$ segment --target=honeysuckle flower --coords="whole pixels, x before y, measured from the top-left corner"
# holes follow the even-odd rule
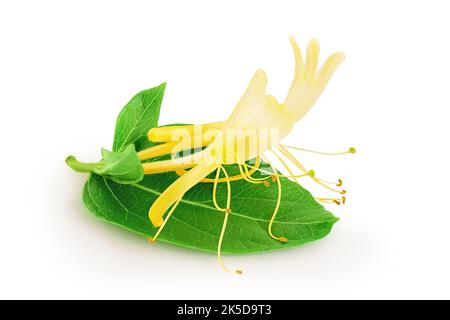
[[[149,140],[162,144],[138,153],[141,160],[145,160],[166,154],[174,154],[184,150],[205,147],[202,151],[168,160],[143,163],[144,174],[149,174],[172,171],[176,172],[181,176],[165,190],[152,205],[149,211],[149,218],[154,226],[160,228],[151,241],[156,239],[185,193],[199,182],[214,183],[213,200],[217,210],[224,212],[224,220],[218,246],[218,256],[223,269],[228,270],[223,264],[221,258],[221,247],[228,217],[231,212],[231,181],[242,179],[255,184],[263,183],[268,184],[270,179],[278,184],[278,200],[268,227],[268,234],[273,238],[282,242],[288,241],[285,237],[273,235],[272,225],[277,213],[281,197],[280,174],[274,169],[264,178],[255,178],[251,176],[256,170],[263,171],[259,166],[261,158],[271,165],[270,161],[263,156],[269,150],[279,159],[289,173],[287,177],[295,179],[308,176],[329,190],[343,194],[345,190],[339,190],[330,186],[334,183],[317,178],[312,170],[307,170],[291,153],[288,149],[310,150],[285,146],[280,143],[291,131],[295,123],[304,117],[320,96],[337,68],[345,58],[342,52],[333,53],[318,70],[319,44],[315,38],[309,42],[304,59],[300,49],[292,36],[290,40],[295,58],[295,68],[294,77],[285,100],[281,103],[274,97],[266,93],[267,77],[263,70],[256,71],[242,97],[229,117],[226,121],[212,123],[201,126],[185,126],[163,127],[151,129],[148,134]],[[226,207],[222,208],[218,205],[215,197],[218,182],[227,184],[228,199]],[[223,166],[236,163],[241,171],[239,175],[230,177]],[[345,202],[345,197],[338,198],[317,198],[321,201],[338,203]],[[303,172],[296,176],[287,164],[287,159]],[[206,177],[216,170],[215,179]],[[346,153],[354,153],[355,149],[351,148]],[[340,180],[334,185],[338,186],[342,184]],[[248,164],[251,159],[253,165]]]

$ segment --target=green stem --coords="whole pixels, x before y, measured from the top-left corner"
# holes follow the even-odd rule
[[[72,169],[77,172],[90,173],[92,172],[94,168],[99,164],[95,163],[86,163],[80,162],[73,156],[68,156],[65,161],[68,166]]]

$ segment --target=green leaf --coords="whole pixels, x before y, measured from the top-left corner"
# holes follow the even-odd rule
[[[282,202],[273,229],[274,234],[287,237],[290,241],[282,243],[269,237],[267,229],[277,198],[277,184],[272,182],[268,188],[261,184],[250,184],[242,180],[231,183],[232,191],[231,212],[222,250],[226,253],[248,253],[272,250],[302,245],[325,237],[338,219],[316,202],[309,192],[297,184],[282,177]],[[179,177],[174,172],[155,175],[148,175],[139,183],[128,185],[118,184],[106,178],[93,174],[85,185],[83,193],[84,203],[91,212],[101,219],[124,228],[145,237],[153,236],[157,229],[152,226],[148,217],[148,210],[163,190]],[[216,210],[212,201],[212,183],[200,183],[189,191],[185,195],[158,239],[171,244],[209,252],[216,252],[220,231],[224,217],[222,212]],[[224,204],[226,196],[226,187],[223,183],[218,186],[218,203]],[[268,171],[267,165],[263,164]]]
[[[154,175],[147,175],[141,179],[117,179],[126,172],[125,167],[133,167],[136,162],[128,153],[131,148],[139,150],[153,146],[146,137],[147,131],[157,125],[165,84],[158,87],[144,91],[138,94],[129,102],[118,116],[112,153],[104,151],[103,156],[112,164],[104,171],[99,171],[96,164],[84,164],[76,162],[75,157],[67,163],[82,172],[98,172],[92,174],[83,189],[83,202],[96,217],[145,237],[154,236],[157,230],[151,223],[148,217],[149,208],[163,191],[179,177],[173,172]],[[268,188],[261,184],[250,184],[243,180],[231,182],[232,192],[231,210],[222,248],[223,253],[249,253],[273,250],[302,245],[325,237],[338,219],[316,202],[309,192],[297,184],[282,177],[282,199],[279,211],[273,226],[274,234],[288,238],[288,243],[282,243],[269,237],[267,230],[277,199],[277,184],[272,182]],[[224,212],[216,210],[212,200],[212,183],[200,183],[187,192],[157,240],[185,247],[215,253],[224,217]],[[217,200],[222,206],[226,201],[226,185],[222,183],[218,185]],[[234,175],[239,171],[235,166],[226,166],[230,174]],[[270,171],[266,163],[261,165]]]
[[[127,184],[137,183],[143,179],[144,173],[142,165],[140,160],[136,152],[133,144],[127,146],[123,152],[111,152],[102,148],[102,153],[103,159],[100,166],[93,171],[95,173],[104,177],[110,177],[114,181],[118,183]]]
[[[131,144],[122,151],[120,152],[111,152],[105,149],[102,149],[102,153],[103,159],[97,163],[83,163],[78,161],[74,156],[70,156],[66,159],[66,163],[75,171],[80,172],[94,173],[103,177],[106,177],[118,183],[127,184],[137,183],[143,179],[144,173],[142,165],[133,145]]]
[[[149,130],[157,125],[161,105],[165,89],[166,83],[164,83],[159,86],[140,92],[133,97],[123,109],[118,116],[116,124],[113,147],[113,151],[121,151],[129,145],[134,143],[139,139],[146,135]]]

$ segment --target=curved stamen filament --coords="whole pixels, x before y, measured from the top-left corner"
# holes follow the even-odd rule
[[[180,203],[181,199],[176,202],[175,202],[165,218],[163,223],[159,228],[156,233],[154,237],[148,237],[148,241],[153,244],[154,242],[155,244],[156,240],[164,228],[167,222],[170,218],[178,205]]]
[[[228,181],[235,181],[239,180],[244,179],[244,175],[239,174],[238,175],[230,176],[227,181],[227,178],[219,178],[217,182],[220,183]],[[260,164],[260,157],[257,157],[256,160],[255,165],[249,173],[252,174],[259,168]],[[205,178],[200,181],[202,183],[214,183],[216,179],[209,178]],[[188,171],[184,169],[181,169],[174,171],[180,176],[187,173]]]
[[[269,149],[275,156],[280,162],[283,166],[293,178],[297,183],[299,183],[298,179],[297,179],[295,174],[293,172],[289,166],[273,149]],[[265,159],[266,162],[269,162],[267,161],[269,160]]]
[[[241,175],[244,179],[245,180],[250,183],[254,184],[258,184],[263,182],[257,181],[255,181],[248,177],[246,172],[244,172],[243,167],[243,165],[238,163],[239,170]]]
[[[279,145],[281,146],[288,149],[292,149],[306,152],[324,155],[339,155],[352,154],[356,153],[356,149],[354,147],[350,147],[348,150],[341,152],[337,152],[333,153],[327,152],[317,151],[309,149],[296,147],[292,146],[284,145]]]
[[[280,207],[281,197],[282,193],[281,184],[280,178],[276,176],[276,180],[278,189],[276,206],[274,210],[268,226],[268,232],[271,238],[272,238],[279,241],[284,243],[288,242],[288,238],[281,236],[275,236],[272,231],[273,224]],[[274,172],[278,172],[276,170],[270,162],[268,162]]]
[[[322,180],[318,178],[313,179],[313,180],[323,187],[329,190],[337,193],[344,194],[346,193],[346,190],[338,190],[328,186],[326,183],[322,182]]]
[[[302,171],[305,173],[309,171],[290,153],[287,149],[282,146],[278,146],[280,147],[276,147],[279,151],[295,165]],[[312,177],[313,180],[320,185],[325,188],[331,191],[342,194],[344,194],[347,192],[344,190],[338,190],[333,188],[322,182],[319,178],[315,177]]]
[[[247,173],[248,178],[252,180],[253,181],[260,183],[264,183],[267,187],[269,184],[269,182],[265,180],[267,180],[271,178],[271,176],[258,178],[253,177],[252,175],[257,169],[254,170],[252,174],[250,171],[252,169],[254,168],[252,166],[245,163],[243,165],[246,175]],[[250,167],[250,170],[249,169]]]
[[[308,177],[313,177],[315,173],[313,170],[309,170],[308,173],[306,173],[298,175],[290,176],[292,175],[282,175],[269,171],[260,168],[256,168],[257,171],[258,171],[265,174],[269,174],[271,176],[264,178],[260,178],[263,179],[268,179],[272,177],[289,178],[300,178],[310,176]],[[246,165],[251,168],[255,168],[256,167],[254,167],[250,165]]]
[[[227,179],[226,184],[227,182],[227,201],[226,208],[224,212],[224,219],[219,239],[218,244],[217,254],[219,263],[223,270],[227,272],[231,272],[231,270],[226,267],[222,259],[221,252],[222,244],[228,221],[229,214],[231,213],[230,204],[231,206],[231,184],[228,178],[228,174],[225,168],[221,165],[220,168],[223,172],[225,176]],[[233,272],[237,274],[242,274],[242,270],[237,269]]]
[[[337,186],[338,187],[343,185],[343,183],[342,179],[338,179],[337,183],[336,181],[332,182],[334,181],[323,180],[325,179],[316,178],[323,183],[324,183]]]
[[[229,176],[224,166],[220,165],[220,167],[223,172],[226,179],[227,179],[227,184],[226,182],[227,188],[227,196],[226,209],[231,210],[230,208],[231,206],[231,184],[229,180]]]
[[[341,204],[345,204],[346,200],[346,197],[336,198],[329,198],[319,197],[315,197],[316,200],[322,203],[327,203],[340,205]]]
[[[218,205],[217,200],[217,196],[216,198],[217,191],[217,187],[219,180],[220,176],[221,168],[217,168],[216,176],[215,176],[213,188],[213,192],[212,197],[215,208],[219,211],[225,211],[227,210],[222,208]]]

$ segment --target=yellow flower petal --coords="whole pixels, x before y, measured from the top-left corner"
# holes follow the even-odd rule
[[[306,58],[305,69],[305,73],[304,78],[307,79],[313,79],[315,76],[317,69],[319,57],[320,50],[320,46],[318,40],[314,38],[312,38],[309,43],[307,49]]]
[[[219,167],[217,163],[208,163],[204,162],[199,164],[171,184],[155,201],[149,211],[149,217],[152,223],[156,227],[162,226],[163,221],[163,217],[166,211],[176,202],[183,197],[184,194],[191,188],[198,183],[210,173]]]
[[[316,81],[317,82],[317,86],[323,89],[325,88],[332,76],[335,71],[339,66],[345,59],[345,54],[341,52],[337,52],[333,54],[324,62],[324,63],[321,68],[321,69],[318,74]]]

